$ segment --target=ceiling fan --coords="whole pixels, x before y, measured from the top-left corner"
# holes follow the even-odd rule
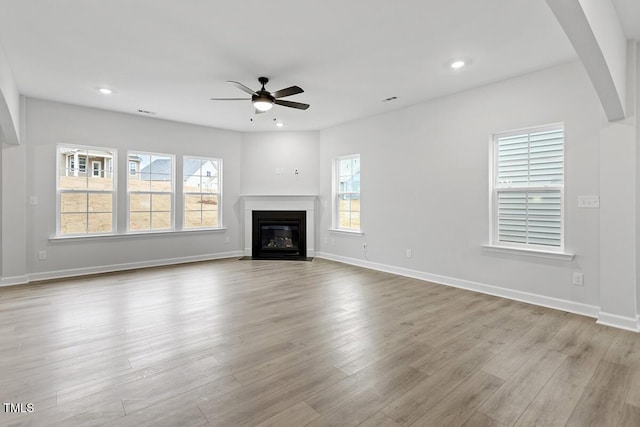
[[[255,108],[255,114],[264,113],[272,108],[274,104],[281,105],[287,107],[305,110],[309,108],[309,104],[283,100],[279,99],[304,92],[303,89],[297,86],[293,86],[273,92],[270,92],[265,89],[265,85],[268,83],[269,79],[265,77],[259,77],[258,80],[262,87],[260,90],[255,91],[246,86],[241,83],[233,81],[227,81],[239,89],[251,95],[251,98],[211,98],[211,100],[250,100]]]

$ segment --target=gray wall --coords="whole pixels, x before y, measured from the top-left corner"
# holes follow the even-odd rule
[[[240,190],[240,170],[241,138],[239,133],[69,105],[28,98],[26,109],[27,196],[37,196],[39,205],[28,208],[27,259],[27,272],[37,278],[39,273],[63,272],[68,273],[81,273],[102,266],[140,265],[153,264],[160,260],[192,259],[240,250],[238,194]],[[58,143],[113,147],[118,149],[119,177],[126,176],[127,150],[132,150],[176,154],[176,163],[180,163],[182,154],[223,158],[223,225],[227,228],[226,232],[195,232],[141,236],[125,238],[70,239],[66,241],[51,241],[50,237],[55,236],[56,177],[56,147]],[[121,178],[118,182],[117,208],[120,222],[126,219],[126,183]],[[43,250],[47,251],[47,260],[39,261],[36,253]],[[126,229],[126,224],[119,223],[119,229]]]
[[[242,137],[242,194],[253,195],[317,195],[319,191],[319,132],[279,132],[244,133]],[[296,168],[299,173],[295,174]]]
[[[600,128],[606,120],[586,74],[579,63],[572,63],[390,113],[353,122],[321,132],[320,169],[322,220],[318,251],[329,257],[414,275],[524,299],[532,296],[545,296],[540,302],[551,305],[557,302],[569,309],[592,313],[598,304],[599,286],[598,209],[577,209],[578,195],[599,195],[598,164]],[[489,168],[490,138],[493,133],[564,121],[566,137],[565,182],[566,218],[565,247],[576,255],[573,261],[548,260],[522,255],[486,253],[481,246],[489,242]],[[331,162],[334,157],[360,152],[362,181],[362,237],[330,232]],[[576,287],[571,284],[573,271],[584,272],[584,287]],[[412,249],[412,258],[406,258],[406,249]],[[366,241],[367,253],[363,252],[362,243]]]

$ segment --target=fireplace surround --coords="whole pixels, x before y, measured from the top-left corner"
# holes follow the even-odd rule
[[[244,253],[245,257],[254,258],[253,249],[253,211],[303,211],[305,214],[305,221],[306,225],[304,233],[304,241],[303,246],[307,259],[311,258],[315,256],[314,230],[315,222],[314,212],[317,195],[242,195],[244,218]]]

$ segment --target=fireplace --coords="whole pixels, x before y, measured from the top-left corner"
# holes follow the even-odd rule
[[[255,257],[254,244],[254,227],[253,212],[258,211],[301,211],[306,212],[305,223],[306,233],[300,233],[300,235],[305,241],[297,246],[303,249],[307,260],[312,259],[315,255],[315,231],[314,227],[315,221],[315,207],[318,197],[317,195],[242,195],[244,231],[244,247],[243,252],[245,257],[251,259]],[[294,258],[277,258],[280,259],[296,259]]]
[[[253,210],[252,215],[252,259],[290,259],[297,260],[306,259],[307,255],[306,246],[306,211],[269,211]]]

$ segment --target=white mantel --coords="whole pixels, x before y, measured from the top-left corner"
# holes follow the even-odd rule
[[[315,245],[314,241],[315,231],[315,219],[314,212],[317,195],[240,195],[243,201],[244,221],[244,256],[252,256],[252,213],[254,210],[271,211],[306,211],[306,229],[307,257],[315,257]]]

